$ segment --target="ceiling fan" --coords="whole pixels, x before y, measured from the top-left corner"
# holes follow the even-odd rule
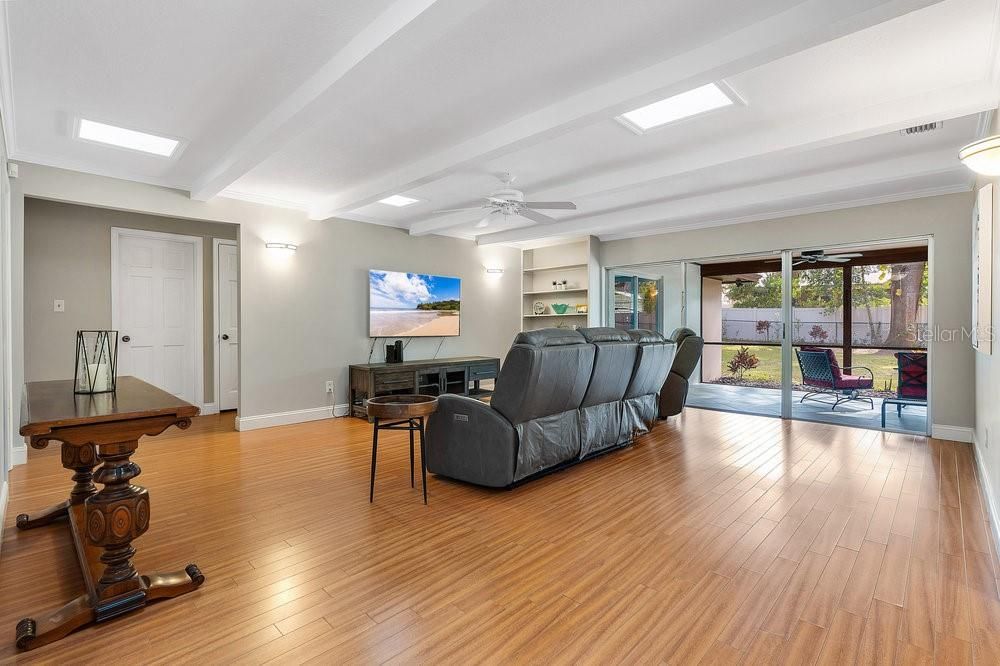
[[[463,211],[484,211],[485,215],[476,224],[476,228],[485,228],[500,215],[506,218],[513,216],[519,216],[540,223],[554,223],[556,219],[536,211],[541,210],[576,210],[576,204],[566,201],[525,201],[523,192],[512,187],[515,178],[505,171],[498,176],[502,183],[502,188],[482,198],[483,203],[478,206],[433,211],[434,214],[439,214]]]
[[[801,252],[800,257],[792,262],[792,266],[797,266],[803,264],[811,264],[831,262],[834,263],[845,263],[854,258],[858,258],[864,255],[858,252],[826,255],[824,250],[805,250]],[[780,259],[772,259],[768,262],[780,262]]]

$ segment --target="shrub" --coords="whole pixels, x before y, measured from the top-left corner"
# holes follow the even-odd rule
[[[809,332],[810,337],[815,341],[819,342],[823,342],[827,339],[829,334],[823,327],[818,324],[814,324],[811,328]]]
[[[769,337],[771,325],[771,322],[767,320],[760,320],[756,322],[756,332],[759,334],[763,333],[765,337],[765,340],[769,341]]]
[[[755,368],[759,365],[759,358],[754,354],[745,346],[741,346],[727,364],[727,368],[730,374],[734,375],[740,381],[742,381],[745,371]]]

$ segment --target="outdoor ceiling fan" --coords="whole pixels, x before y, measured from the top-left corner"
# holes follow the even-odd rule
[[[800,257],[792,262],[792,267],[804,264],[813,264],[829,262],[836,263],[845,263],[854,258],[863,257],[862,253],[857,252],[826,255],[824,250],[806,250],[801,252]],[[773,262],[780,262],[780,259],[767,260]]]
[[[478,206],[439,210],[433,211],[433,215],[463,211],[485,211],[485,215],[474,225],[478,228],[486,227],[499,216],[506,218],[513,216],[520,216],[538,223],[554,223],[556,219],[536,211],[541,210],[576,210],[576,204],[566,201],[525,201],[523,192],[512,188],[515,178],[505,171],[498,176],[502,183],[503,187],[482,198],[483,203]]]

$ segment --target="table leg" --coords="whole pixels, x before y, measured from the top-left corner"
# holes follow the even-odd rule
[[[375,476],[377,453],[379,422],[378,417],[374,417],[372,452],[371,468],[370,473],[370,503],[374,502],[373,501]]]
[[[409,422],[410,429],[409,434],[410,467],[411,475],[411,488],[415,487],[414,478],[414,432],[413,428],[415,424],[412,418]]]
[[[148,529],[150,510],[148,492],[145,488],[131,484],[131,480],[139,475],[142,470],[129,458],[138,446],[138,440],[99,445],[98,455],[103,464],[95,475],[96,481],[105,487],[86,500],[86,531],[89,542],[105,551],[99,556],[104,568],[103,573],[95,584],[97,600],[94,619],[101,621],[143,606],[146,602],[143,583],[132,562],[135,551],[131,543]]]
[[[60,639],[76,629],[92,621],[94,616],[94,612],[90,604],[89,596],[85,594],[75,599],[59,609],[38,620],[31,618],[25,618],[18,622],[16,629],[16,645],[18,649],[28,650],[43,646]]]
[[[61,449],[61,458],[63,467],[74,472],[72,479],[75,483],[71,493],[70,499],[38,512],[31,514],[19,514],[16,519],[16,524],[19,529],[25,530],[49,524],[58,519],[66,516],[71,505],[83,503],[90,496],[96,493],[96,488],[93,482],[93,469],[98,463],[94,445],[75,446],[63,442]]]
[[[177,572],[146,575],[142,576],[143,581],[147,589],[146,594],[146,601],[162,598],[169,598],[178,596],[197,589],[204,581],[204,576],[196,564],[189,564],[184,570]]]
[[[420,451],[422,474],[423,496],[424,504],[427,505],[427,492],[426,469],[426,459],[424,439],[424,418],[419,416],[419,431]]]

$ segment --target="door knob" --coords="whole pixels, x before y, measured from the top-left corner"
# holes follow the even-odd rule
[[[123,335],[121,339],[121,341],[126,343],[130,342],[131,339],[129,335]]]
[[[223,335],[222,333],[221,339],[225,341],[225,340],[229,340],[229,335],[224,333]]]

